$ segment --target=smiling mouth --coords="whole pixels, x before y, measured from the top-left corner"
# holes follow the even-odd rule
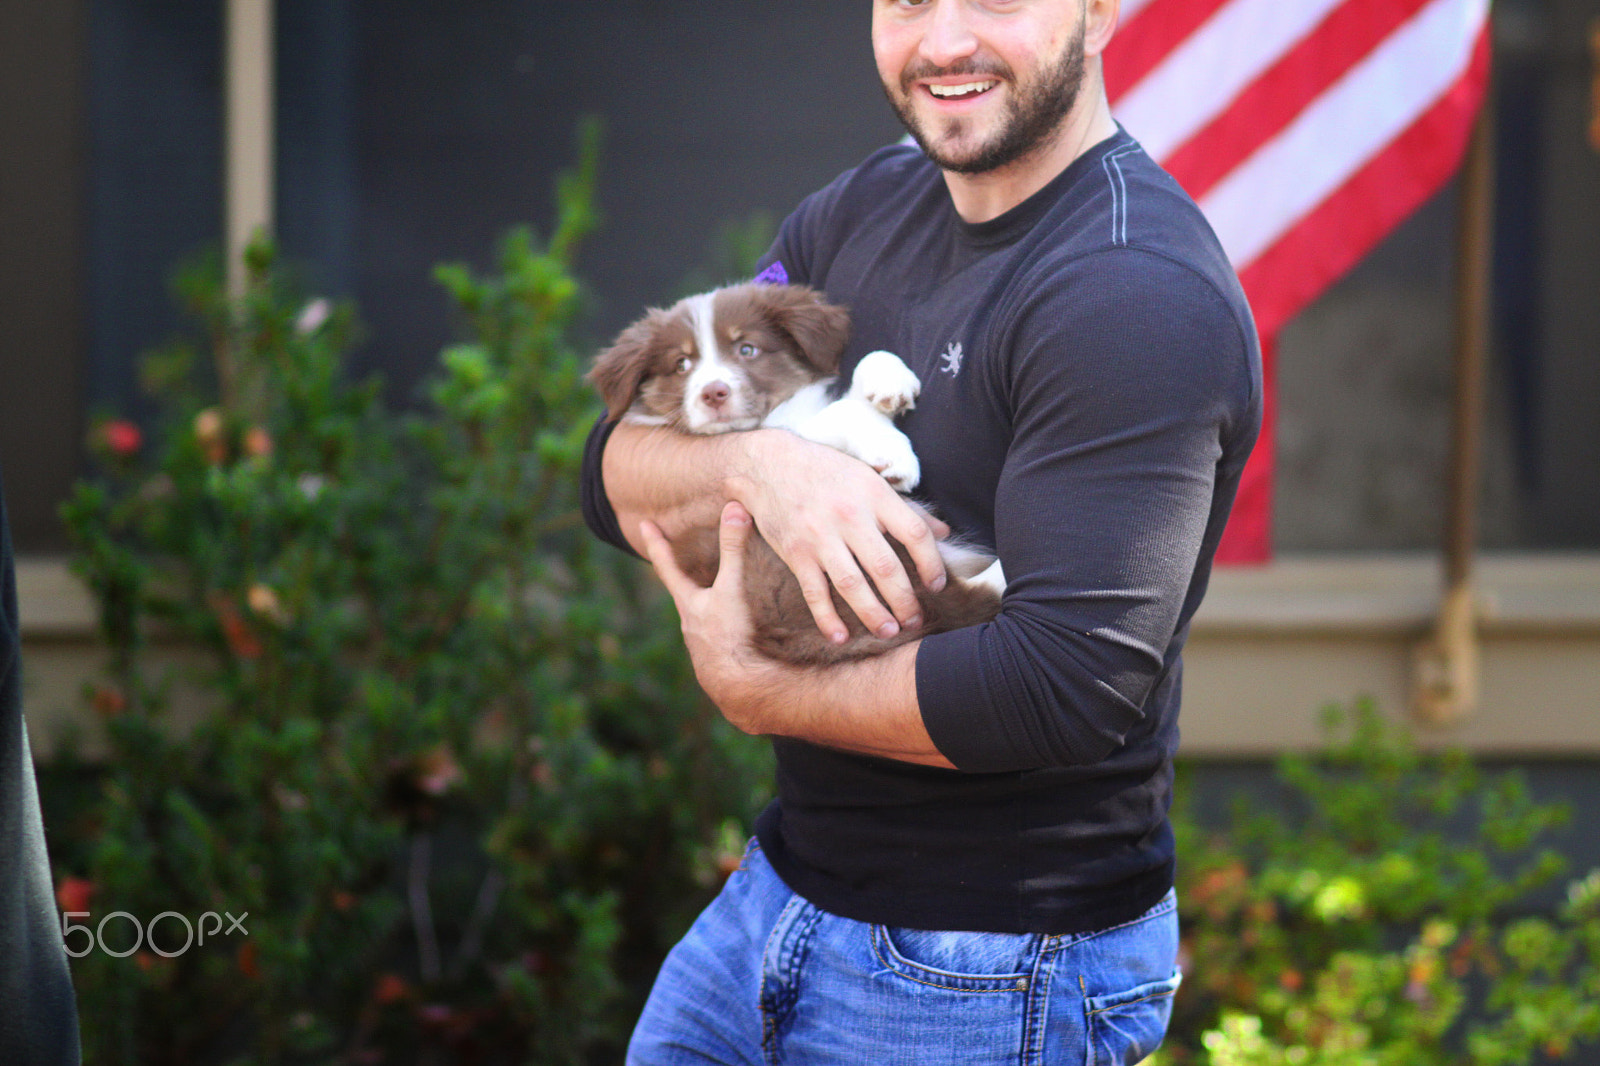
[[[930,84],[925,86],[928,92],[936,98],[948,100],[968,99],[986,93],[1000,83],[996,79],[984,79],[966,83],[949,85],[939,84]]]

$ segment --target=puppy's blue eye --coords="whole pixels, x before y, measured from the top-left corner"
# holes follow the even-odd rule
[[[759,354],[758,349],[753,344],[745,343],[739,346],[738,353],[742,358],[752,358]]]
[[[675,369],[678,374],[687,374],[692,365],[692,360],[686,356],[679,359],[675,365]]]

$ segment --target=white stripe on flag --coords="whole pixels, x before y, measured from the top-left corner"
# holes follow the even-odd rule
[[[1151,1],[1149,0],[1123,0],[1120,6],[1119,25],[1126,25],[1130,19]]]
[[[1243,270],[1287,229],[1323,201],[1437,101],[1466,68],[1487,14],[1488,0],[1433,0],[1218,184],[1200,203],[1238,271]]]
[[[1163,160],[1226,109],[1231,102],[1277,60],[1315,29],[1342,0],[1231,0],[1169,54],[1118,101],[1116,117],[1158,162]]]

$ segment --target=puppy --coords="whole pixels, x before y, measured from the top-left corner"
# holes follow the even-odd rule
[[[605,401],[610,418],[704,435],[769,427],[785,428],[863,459],[900,491],[908,494],[920,480],[920,469],[910,441],[893,423],[894,416],[914,406],[921,382],[894,354],[879,351],[862,358],[844,398],[828,398],[849,331],[848,313],[803,286],[744,284],[689,297],[667,310],[653,310],[623,331],[611,347],[599,355],[588,376]],[[1005,578],[993,556],[946,540],[939,544],[950,579],[940,593],[917,586],[924,625],[885,639],[869,633],[835,591],[835,609],[850,631],[844,644],[833,644],[818,629],[792,572],[757,533],[749,538],[745,566],[745,593],[753,624],[755,649],[772,658],[797,665],[824,665],[871,656],[926,634],[984,622],[997,614]],[[720,552],[715,528],[686,534],[672,545],[679,567],[706,586],[716,575]],[[916,573],[903,546],[893,543],[908,573]]]

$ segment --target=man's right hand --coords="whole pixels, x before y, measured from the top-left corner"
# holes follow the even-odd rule
[[[949,532],[901,497],[878,473],[858,459],[779,429],[737,434],[743,461],[737,462],[726,481],[728,495],[746,506],[763,537],[793,571],[820,630],[838,643],[848,636],[829,592],[831,585],[867,628],[883,637],[921,624],[921,611],[911,581],[890,543],[890,538],[906,546],[923,584],[937,590],[947,579],[935,539]]]
[[[762,536],[794,572],[820,631],[841,642],[847,634],[829,592],[832,587],[869,630],[885,635],[921,624],[920,608],[910,579],[891,545],[891,538],[906,546],[922,583],[935,590],[943,585],[946,573],[935,540],[949,531],[902,498],[871,467],[855,458],[775,428],[700,438],[624,423],[616,428],[606,450],[603,469],[607,493],[629,540],[643,518],[652,521],[669,538],[695,525],[715,525],[726,501],[735,499],[748,510]]]

